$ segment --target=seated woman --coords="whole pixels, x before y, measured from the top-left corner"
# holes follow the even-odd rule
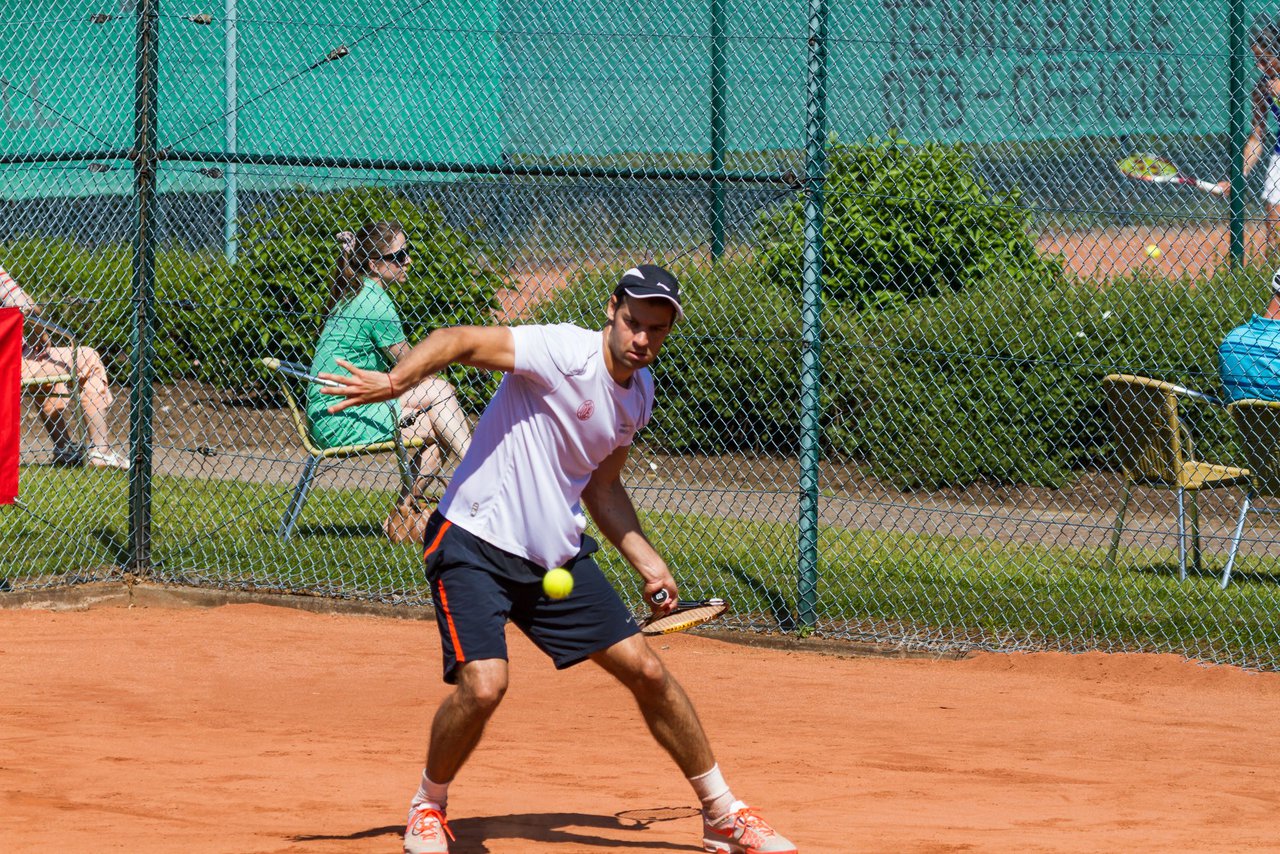
[[[79,347],[52,347],[47,334],[34,322],[28,321],[28,333],[24,342],[21,375],[25,382],[45,377],[71,374],[74,365],[79,397],[88,435],[88,446],[83,445],[75,436],[71,416],[67,409],[72,396],[66,383],[34,385],[34,394],[39,403],[42,423],[53,440],[54,463],[126,470],[130,467],[128,459],[112,450],[107,423],[107,412],[114,399],[102,359],[93,348]],[[4,269],[0,267],[0,306],[19,308],[29,319],[38,316],[40,308]]]
[[[1271,296],[1262,315],[1255,314],[1250,321],[1231,330],[1224,338],[1219,347],[1219,374],[1228,402],[1249,398],[1273,401],[1280,400],[1280,268],[1273,275],[1271,282]]]
[[[364,224],[355,234],[340,233],[341,254],[330,298],[330,311],[319,339],[311,367],[311,374],[339,371],[338,358],[371,370],[385,371],[410,351],[396,306],[385,288],[386,282],[403,282],[412,261],[405,233],[397,222],[376,222]],[[389,441],[398,428],[403,439],[418,437],[434,439],[436,444],[427,446],[412,460],[415,477],[413,494],[400,496],[400,504],[385,527],[393,540],[411,538],[412,532],[392,533],[393,520],[405,518],[406,507],[421,497],[429,480],[442,468],[441,450],[445,451],[456,466],[471,442],[470,427],[450,383],[437,376],[403,392],[390,407],[381,403],[347,409],[333,415],[327,411],[335,399],[321,393],[316,385],[308,387],[307,412],[313,439],[326,447]],[[412,419],[401,418],[401,412],[418,416]],[[409,421],[408,426],[400,427],[400,421]]]

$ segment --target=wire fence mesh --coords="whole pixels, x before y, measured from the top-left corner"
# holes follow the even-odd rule
[[[1192,0],[1025,2],[650,0],[616,3],[226,1],[187,9],[145,0],[4,3],[0,68],[0,297],[27,313],[21,393],[20,496],[0,513],[5,586],[20,591],[135,575],[162,581],[416,603],[428,601],[418,545],[392,542],[383,528],[406,489],[437,496],[497,382],[493,375],[456,367],[363,425],[327,425],[311,375],[330,366],[343,330],[362,329],[370,368],[384,366],[435,328],[462,324],[567,322],[598,329],[617,277],[636,262],[662,263],[680,276],[689,307],[656,365],[656,412],[632,451],[624,477],[651,537],[675,568],[686,596],[725,595],[739,627],[941,648],[1155,649],[1273,670],[1278,665],[1276,524],[1266,511],[1272,448],[1267,406],[1225,403],[1269,396],[1275,360],[1270,277],[1277,237],[1280,38],[1261,4],[1207,4]],[[351,278],[339,278],[339,235],[385,219],[401,224],[411,261],[401,277],[365,252]],[[1144,154],[1232,191],[1227,196],[1124,176],[1117,163]],[[606,569],[639,609],[638,590],[619,557],[606,554]]]

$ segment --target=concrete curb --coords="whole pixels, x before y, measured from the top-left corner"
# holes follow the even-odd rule
[[[434,619],[434,611],[429,607],[355,601],[327,597],[267,592],[223,590],[127,581],[95,582],[67,587],[0,593],[0,609],[39,609],[56,611],[83,610],[104,607],[217,607],[230,604],[261,604],[319,613],[366,615],[417,620]]]
[[[109,582],[94,582],[72,586],[0,593],[0,611],[16,609],[62,611],[88,610],[94,608],[144,608],[217,607],[230,604],[259,604],[325,614],[362,615],[422,621],[435,619],[432,607],[368,602],[298,594],[210,589],[125,580]],[[780,634],[701,629],[696,634],[711,639],[751,647],[843,657],[866,657],[932,660],[960,660],[972,654],[963,650],[921,650],[894,645],[821,638],[800,638]]]

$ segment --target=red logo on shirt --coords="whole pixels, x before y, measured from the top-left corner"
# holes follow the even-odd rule
[[[585,400],[578,408],[576,412],[576,417],[581,421],[585,421],[589,419],[594,412],[595,407],[594,402],[590,400]]]

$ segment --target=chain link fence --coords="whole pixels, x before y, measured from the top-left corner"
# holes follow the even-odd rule
[[[27,298],[19,501],[0,510],[4,585],[19,592],[116,577],[416,604],[428,602],[418,545],[390,542],[383,524],[407,488],[436,495],[497,379],[453,368],[418,421],[338,441],[308,411],[327,326],[364,292],[338,283],[339,235],[380,219],[402,223],[413,261],[381,304],[409,342],[454,323],[571,322],[596,329],[619,273],[638,262],[663,263],[679,275],[690,305],[658,362],[655,418],[634,447],[624,476],[651,536],[673,565],[685,596],[725,595],[738,627],[933,648],[1160,650],[1274,670],[1280,658],[1277,526],[1265,512],[1272,462],[1267,406],[1226,407],[1217,347],[1230,330],[1268,311],[1268,163],[1279,114],[1264,7],[1177,0],[766,2],[759,0],[572,2],[229,0],[183,7],[151,0],[6,3],[1,14],[0,258],[8,304]],[[1123,176],[1115,164],[1140,153],[1235,190],[1226,197]],[[626,597],[640,606],[630,573],[611,552],[603,560]]]

